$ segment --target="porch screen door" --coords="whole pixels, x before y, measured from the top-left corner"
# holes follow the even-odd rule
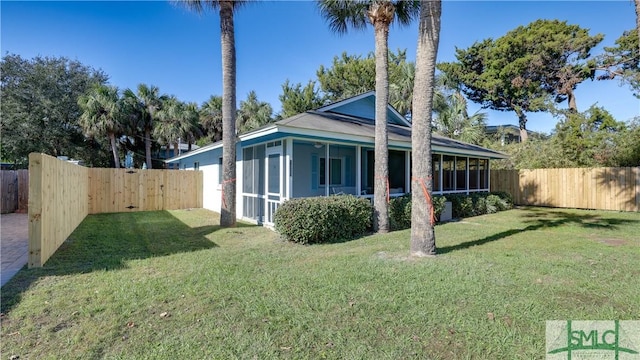
[[[266,154],[267,158],[266,174],[267,178],[267,189],[266,214],[266,222],[269,224],[273,224],[273,217],[281,201],[282,193],[282,155],[281,146],[267,148]]]

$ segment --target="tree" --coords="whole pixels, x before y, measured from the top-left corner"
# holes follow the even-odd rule
[[[602,35],[589,36],[587,31],[577,26],[554,20],[538,20],[528,25],[516,28],[496,40],[488,39],[475,43],[467,49],[456,49],[457,62],[439,64],[439,69],[462,85],[462,91],[470,100],[480,104],[484,107],[502,111],[514,111],[518,117],[522,140],[527,140],[526,124],[527,120],[526,113],[531,112],[545,111],[552,107],[551,100],[561,102],[568,98],[570,110],[577,111],[573,90],[578,84],[591,76],[591,66],[588,61],[590,49],[602,40]]]
[[[236,128],[236,59],[234,21],[234,12],[243,1],[223,0],[187,0],[179,2],[198,13],[202,12],[207,8],[214,10],[219,10],[221,34],[222,73],[223,81],[222,110],[223,137],[222,194],[222,201],[220,221],[221,226],[226,227],[236,226]]]
[[[435,83],[435,77],[436,59],[438,50],[441,18],[441,0],[431,1],[421,1],[419,30],[416,57],[416,70],[413,97],[412,124],[412,187],[411,240],[410,251],[412,256],[432,256],[436,254],[436,247],[433,217],[433,205],[430,201],[433,183],[432,174],[431,123]]]
[[[182,133],[181,137],[188,143],[188,150],[186,151],[191,151],[193,143],[194,143],[204,135],[200,126],[200,112],[197,104],[193,102],[183,104]]]
[[[334,56],[331,68],[325,68],[322,64],[316,73],[319,84],[322,91],[328,100],[332,102],[337,101],[364,93],[375,89],[376,64],[374,54],[370,53],[366,58],[358,55],[350,55],[344,52],[339,56]]]
[[[78,122],[82,112],[78,103],[78,98],[90,92],[94,85],[107,83],[108,76],[100,70],[96,70],[77,61],[61,57],[36,57],[32,59],[26,59],[14,54],[5,54],[0,64],[0,131],[2,135],[0,139],[3,160],[10,161],[20,168],[27,167],[29,153],[37,152],[55,156],[63,155],[78,159],[83,159],[90,166],[109,166],[111,155],[108,143],[101,139],[86,139]]]
[[[375,90],[376,94],[375,107],[375,155],[374,206],[375,210],[374,221],[374,230],[378,232],[388,232],[389,228],[388,205],[387,201],[388,191],[388,146],[387,107],[389,103],[388,50],[388,35],[390,26],[395,19],[401,25],[408,25],[419,9],[417,1],[394,1],[384,0],[362,1],[336,0],[319,0],[318,4],[322,15],[329,23],[330,28],[339,33],[346,33],[348,26],[358,30],[366,27],[367,21],[373,26],[375,38]]]
[[[162,101],[162,105],[157,114],[157,119],[154,123],[154,126],[152,134],[154,139],[162,145],[165,145],[166,157],[168,158],[171,145],[174,145],[174,155],[178,155],[179,151],[178,142],[183,133],[182,129],[183,109],[183,104],[174,96],[170,96]]]
[[[139,124],[144,132],[145,146],[145,156],[147,169],[152,169],[151,151],[152,143],[151,135],[154,128],[154,124],[158,119],[158,113],[161,109],[162,103],[166,96],[160,94],[158,86],[149,86],[145,84],[139,84],[137,90],[136,96],[140,105],[137,107],[141,112],[138,118],[140,122]]]
[[[271,116],[273,112],[271,105],[268,103],[259,101],[256,94],[253,90],[249,92],[246,100],[240,102],[240,107],[238,111],[237,124],[238,133],[244,133],[256,129],[273,121]]]
[[[301,82],[291,86],[288,79],[282,86],[282,92],[279,96],[281,103],[282,110],[278,117],[281,118],[287,118],[311,110],[321,107],[325,102],[323,98],[316,89],[316,81],[309,81],[303,89]]]
[[[485,136],[486,113],[482,112],[477,112],[469,116],[467,110],[467,102],[462,93],[457,91],[446,95],[434,107],[435,118],[433,122],[438,133],[444,136],[473,144],[480,144]]]
[[[339,56],[334,57],[331,68],[326,68],[321,65],[316,74],[322,92],[328,101],[336,101],[363,93],[375,89],[375,53],[370,53],[365,57],[358,55],[350,55],[344,52]],[[414,62],[406,62],[406,50],[398,49],[396,53],[389,51],[388,69],[389,83],[389,101],[402,115],[410,115],[411,105],[415,67]]]
[[[124,130],[123,119],[121,107],[122,106],[117,87],[102,85],[96,85],[91,93],[87,95],[81,95],[78,100],[78,104],[83,112],[80,117],[79,122],[87,136],[96,136],[94,137],[106,136],[109,140],[114,160],[115,168],[120,168],[120,163],[116,138],[123,134]]]
[[[591,106],[585,113],[569,113],[565,120],[561,120],[556,126],[556,134],[555,138],[563,152],[563,158],[568,159],[578,166],[616,166],[615,160],[619,136],[627,130],[625,124],[615,120],[611,114],[601,107]]]
[[[616,40],[614,47],[604,47],[605,52],[598,59],[596,70],[604,71],[605,72],[597,77],[598,80],[605,80],[619,78],[622,83],[627,83],[635,93],[633,94],[640,99],[640,57],[639,40],[637,34],[638,30],[625,31],[622,36]]]
[[[215,142],[222,140],[222,97],[213,95],[204,103],[203,103],[200,109],[200,124],[204,131],[203,131],[210,141]]]

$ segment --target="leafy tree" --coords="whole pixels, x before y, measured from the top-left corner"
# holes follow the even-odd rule
[[[526,112],[546,111],[551,107],[550,100],[554,99],[559,102],[569,99],[569,107],[573,112],[577,111],[573,90],[578,84],[591,76],[591,66],[587,61],[590,49],[602,40],[602,35],[589,36],[587,31],[577,26],[554,20],[538,20],[528,25],[516,28],[497,40],[488,39],[475,43],[467,49],[456,49],[457,62],[440,64],[439,69],[462,85],[462,91],[469,99],[482,105],[483,107],[501,111],[514,111],[518,117],[523,141],[527,140],[526,123]]]
[[[234,12],[244,1],[220,0],[185,0],[180,3],[197,12],[201,13],[207,8],[214,10],[219,10],[221,34],[222,73],[223,81],[222,109],[223,139],[223,162],[222,169],[223,173],[222,196],[223,196],[221,209],[220,224],[224,227],[230,227],[236,225],[236,120],[236,61],[234,19]]]
[[[627,83],[634,92],[635,96],[640,98],[640,48],[638,36],[638,30],[625,31],[622,36],[615,41],[616,47],[605,47],[605,53],[599,57],[596,70],[600,70],[606,72],[598,76],[598,80],[603,80],[619,78],[622,83]]]
[[[375,74],[376,66],[374,54],[370,54],[364,58],[358,55],[350,55],[344,52],[339,56],[335,56],[331,68],[325,68],[322,64],[316,73],[319,84],[322,91],[331,102],[340,100],[354,96],[375,89]]]
[[[365,57],[358,55],[350,55],[344,52],[339,56],[334,57],[331,68],[325,68],[322,64],[316,72],[321,91],[328,101],[336,101],[363,93],[375,89],[375,58],[374,53],[370,53]],[[397,49],[397,53],[390,51],[388,63],[389,85],[389,101],[401,114],[406,115],[410,114],[415,68],[415,63],[406,61],[406,50]]]
[[[200,124],[203,129],[204,134],[210,141],[215,142],[222,140],[222,97],[213,95],[200,107]]]
[[[124,129],[122,107],[117,87],[102,85],[96,85],[91,93],[79,96],[78,103],[82,111],[79,122],[84,130],[86,135],[94,137],[104,136],[108,138],[111,146],[115,167],[120,169],[120,163],[116,137],[122,136]]]
[[[257,95],[254,91],[250,91],[246,100],[240,102],[240,107],[238,111],[237,122],[238,122],[237,127],[239,133],[244,133],[256,129],[273,121],[272,116],[273,111],[271,105],[266,102],[262,102],[258,100]]]
[[[615,162],[615,166],[624,167],[636,167],[640,166],[640,117],[637,117],[627,124],[626,131],[622,132],[620,137],[619,137],[616,145]]]
[[[578,166],[614,166],[617,144],[620,134],[626,130],[626,125],[622,122],[616,121],[611,114],[601,107],[591,106],[585,113],[569,113],[565,120],[561,120],[556,126],[556,139],[560,144],[564,154],[564,158],[568,159],[573,162]]]
[[[57,156],[63,155],[84,160],[89,166],[108,166],[110,157],[108,143],[99,139],[86,139],[78,122],[82,112],[77,101],[80,96],[86,94],[97,84],[105,84],[108,78],[105,73],[64,57],[36,57],[32,59],[26,59],[14,54],[6,54],[2,59],[0,66],[0,108],[1,114],[0,123],[2,158],[21,167],[26,167],[28,163],[28,153],[37,152]]]
[[[387,108],[389,100],[388,51],[388,35],[390,26],[395,19],[401,25],[408,25],[419,9],[418,3],[414,1],[392,1],[386,0],[360,1],[338,0],[319,0],[318,4],[322,15],[329,23],[330,28],[339,33],[346,33],[348,26],[357,29],[364,29],[369,22],[373,27],[375,38],[375,89],[376,93],[375,108],[375,159],[374,202],[375,213],[373,229],[379,232],[389,232],[389,222],[387,198],[388,164],[388,147]]]
[[[316,85],[315,81],[309,81],[304,88],[300,82],[292,86],[287,79],[282,86],[282,92],[279,96],[281,103],[282,110],[278,117],[281,118],[286,118],[311,110],[321,107],[325,102],[323,98],[316,89]]]
[[[412,125],[412,185],[411,240],[410,251],[413,256],[428,256],[436,254],[436,247],[434,227],[431,216],[434,212],[433,204],[426,198],[432,193],[433,185],[432,173],[431,124],[435,83],[435,72],[441,21],[441,0],[431,1],[421,1],[418,41],[416,56],[416,69],[413,96]]]

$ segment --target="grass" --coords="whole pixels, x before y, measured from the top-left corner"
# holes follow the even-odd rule
[[[365,237],[346,243],[304,246],[281,242],[275,233],[260,227],[244,225],[231,229],[219,229],[217,215],[205,210],[90,215],[42,269],[24,269],[2,288],[2,358],[18,355],[22,359],[172,359],[267,359],[347,359],[543,359],[545,349],[545,320],[586,319],[639,319],[640,310],[640,213],[629,213],[528,208],[471,218],[435,227],[440,256],[429,259],[408,258],[409,230]]]

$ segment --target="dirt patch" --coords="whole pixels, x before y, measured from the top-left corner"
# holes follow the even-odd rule
[[[622,239],[617,239],[613,238],[605,239],[599,238],[595,240],[597,241],[610,246],[619,246],[623,245],[627,243],[626,241]]]

